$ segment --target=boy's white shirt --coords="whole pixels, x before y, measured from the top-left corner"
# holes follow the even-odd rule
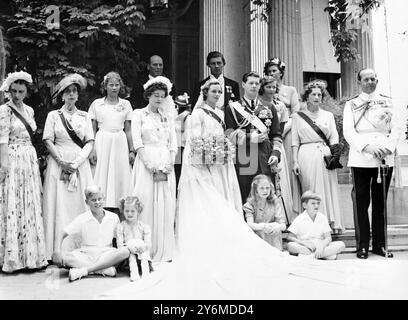
[[[297,217],[295,219],[289,227],[288,231],[296,235],[299,240],[315,240],[317,239],[322,240],[323,235],[332,232],[327,219],[325,215],[319,212],[317,212],[314,222],[306,210]]]
[[[79,235],[81,239],[81,247],[112,247],[112,241],[116,234],[116,228],[120,221],[118,216],[114,213],[104,210],[105,214],[100,224],[89,209],[88,211],[78,216],[66,227],[64,231],[69,235]]]

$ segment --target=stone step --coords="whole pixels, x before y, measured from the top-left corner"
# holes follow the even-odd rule
[[[388,246],[388,250],[394,252],[404,252],[408,251],[408,245],[403,245],[401,246]],[[356,252],[356,247],[346,247],[344,251],[342,251],[342,254],[355,254]]]
[[[400,158],[401,162],[401,166],[404,167],[408,167],[408,155],[401,155]]]
[[[388,247],[401,247],[408,246],[408,225],[401,225],[397,226],[388,226]],[[355,235],[354,229],[347,229],[345,232],[339,235],[332,235],[333,241],[343,241],[346,245],[347,248],[356,248],[356,244]]]

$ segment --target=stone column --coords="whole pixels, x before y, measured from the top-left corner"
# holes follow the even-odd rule
[[[303,78],[301,28],[300,0],[273,0],[272,5],[271,12],[269,16],[269,39],[268,43],[269,51],[269,58],[275,57],[279,57],[282,61],[286,63],[286,72],[283,80],[285,84],[293,86],[299,91],[303,91]]]
[[[251,47],[250,42],[250,8],[248,0],[200,0],[200,48],[199,57],[200,61],[199,70],[200,79],[206,78],[209,74],[209,69],[206,65],[206,57],[209,52],[214,51],[219,51],[224,54],[226,61],[226,65],[224,69],[224,74],[228,77],[236,81],[240,82],[243,74],[251,69],[250,51]]]
[[[200,63],[200,79],[206,78],[209,74],[209,71],[206,65],[206,57],[209,52],[216,51],[224,52],[224,13],[223,15],[224,0],[200,0],[200,51],[199,55]]]
[[[0,28],[0,84],[3,83],[4,77],[5,79],[6,63],[6,54],[3,37],[3,32],[1,26]],[[3,104],[4,100],[4,93],[2,92],[0,92],[0,104]]]
[[[370,30],[366,30],[364,33],[361,28],[355,30],[358,34],[357,38],[353,44],[357,51],[360,56],[357,60],[350,61],[341,63],[341,75],[342,97],[345,98],[349,98],[354,96],[359,93],[359,89],[357,83],[357,75],[360,69],[368,67],[374,68],[374,61],[373,48],[371,26],[371,17],[368,17],[368,25]]]
[[[266,45],[268,42],[268,22],[260,20],[260,15],[262,12],[263,8],[259,6],[255,5],[251,2],[250,6],[251,16],[251,28],[250,32],[251,50],[251,70],[258,72],[262,77],[263,73],[264,64],[268,59],[268,46]]]

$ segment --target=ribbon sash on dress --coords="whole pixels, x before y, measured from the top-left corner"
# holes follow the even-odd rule
[[[319,136],[325,143],[329,148],[330,146],[330,142],[329,140],[320,128],[304,113],[299,111],[298,114],[304,121],[310,125],[310,126]]]
[[[222,127],[225,132],[226,128],[226,125],[224,121],[214,112],[212,111],[201,107],[200,109],[201,109],[207,114],[211,117],[215,119]]]
[[[76,144],[82,149],[84,146],[85,145],[81,139],[75,134],[73,130],[71,130],[67,127],[66,120],[61,110],[59,110],[58,113],[61,119],[61,121],[66,131],[75,144]]]
[[[32,142],[33,142],[34,136],[34,132],[29,124],[25,118],[16,110],[11,106],[9,105],[7,105],[12,111],[15,116],[22,122],[26,129],[29,134],[31,141]]]

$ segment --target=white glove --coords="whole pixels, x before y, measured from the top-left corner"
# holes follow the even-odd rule
[[[257,143],[255,144],[262,143],[265,139],[264,140],[264,135],[263,133],[259,133],[255,131],[252,131],[250,135],[250,139],[251,143]]]

